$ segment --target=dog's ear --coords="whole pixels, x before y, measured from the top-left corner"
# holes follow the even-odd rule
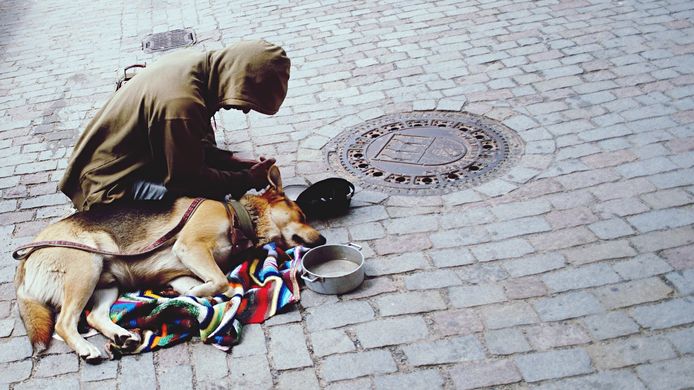
[[[282,178],[279,169],[276,165],[272,165],[268,171],[268,181],[273,189],[279,193],[283,193]]]

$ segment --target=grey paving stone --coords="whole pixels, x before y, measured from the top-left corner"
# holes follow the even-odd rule
[[[438,249],[456,247],[471,245],[489,241],[488,233],[480,226],[475,226],[473,227],[466,227],[447,230],[437,232],[430,235],[430,239],[434,249]]]
[[[323,331],[311,333],[310,337],[312,341],[313,353],[318,356],[325,356],[338,353],[352,352],[356,349],[355,345],[344,331],[340,330],[326,330]]]
[[[50,355],[43,357],[38,361],[36,370],[34,374],[35,377],[49,377],[78,371],[79,365],[79,357],[74,353],[68,353],[70,354],[56,355]]]
[[[571,264],[582,264],[591,263],[603,260],[625,258],[635,256],[639,253],[630,245],[628,240],[619,240],[615,241],[600,242],[579,247],[563,250],[561,252]]]
[[[259,324],[248,324],[243,327],[241,335],[241,342],[233,346],[230,352],[232,356],[239,357],[260,354],[265,354],[267,351],[264,332]]]
[[[548,254],[543,254],[527,256],[517,259],[510,259],[503,262],[502,264],[511,276],[518,277],[537,274],[563,267],[565,264],[565,259],[560,253],[550,253]]]
[[[541,324],[525,328],[525,333],[533,348],[540,350],[545,350],[553,348],[587,343],[591,341],[589,336],[577,325],[568,323],[556,323],[552,324]]]
[[[82,361],[80,365],[80,382],[93,382],[103,381],[109,379],[113,379],[117,378],[119,361],[115,360],[106,360],[97,365],[88,364]]]
[[[180,365],[175,367],[170,366],[159,369],[157,373],[157,380],[161,389],[189,389],[193,387],[193,368],[189,365]]]
[[[524,379],[528,382],[534,382],[547,379],[561,378],[581,374],[592,373],[591,360],[588,354],[582,349],[569,349],[567,350],[541,352],[515,357],[514,360]]]
[[[438,228],[438,220],[436,215],[423,215],[421,216],[416,216],[390,219],[384,223],[388,234],[403,234],[427,232],[436,231]]]
[[[607,343],[598,344],[587,347],[588,352],[591,356],[596,367],[600,369],[608,369],[619,368],[636,364],[668,359],[676,357],[676,353],[663,337],[659,336],[651,337],[642,337],[638,336],[623,340],[614,341]]]
[[[409,364],[415,366],[451,363],[479,360],[483,359],[485,355],[479,342],[474,336],[456,336],[447,339],[407,345],[402,347]]]
[[[481,262],[489,261],[521,257],[535,252],[533,246],[523,239],[517,238],[507,240],[494,242],[493,243],[477,245],[470,248],[475,257]]]
[[[574,247],[583,245],[597,241],[597,237],[586,228],[582,226],[553,231],[540,234],[529,237],[529,241],[536,250],[541,251],[551,251],[561,249]]]
[[[367,375],[372,375],[392,373],[397,371],[397,366],[391,354],[384,350],[367,351],[338,355],[331,355],[324,360],[320,371],[320,376],[328,382],[332,382],[347,379],[352,379]]]
[[[33,362],[30,360],[26,360],[17,362],[5,363],[0,364],[0,370],[3,374],[0,378],[0,384],[4,384],[16,382],[20,382],[24,380],[29,378],[32,373]]]
[[[636,371],[639,377],[645,382],[649,389],[657,390],[680,389],[694,386],[694,371],[690,369],[694,363],[694,357],[687,357],[678,359],[637,366]]]
[[[438,271],[424,272],[418,272],[412,275],[406,276],[404,280],[405,287],[409,290],[420,290],[435,289],[459,285],[462,283],[459,277],[453,272],[445,270],[436,270]]]
[[[542,216],[531,216],[507,221],[489,224],[485,226],[492,239],[497,240],[501,240],[513,237],[552,230],[550,226]]]
[[[374,301],[381,316],[389,316],[424,312],[428,312],[446,309],[446,304],[438,291],[419,291],[417,292],[412,292],[384,295],[377,297]]]
[[[599,372],[595,374],[561,380],[547,383],[534,387],[534,389],[541,390],[556,390],[569,389],[582,390],[605,389],[632,389],[636,390],[647,389],[635,374],[627,370],[612,370],[608,371]]]
[[[673,290],[658,278],[652,276],[652,278],[637,280],[604,287],[595,290],[594,293],[605,306],[610,309],[625,307],[647,302],[657,301],[666,298],[671,294]]]
[[[175,367],[181,365],[190,365],[189,344],[185,343],[181,343],[170,347],[160,349],[155,352],[155,359],[158,368],[167,367]]]
[[[337,296],[333,295],[320,294],[311,290],[307,289],[303,289],[301,292],[301,296],[300,305],[304,308],[311,308],[334,303],[338,302],[339,300]]]
[[[621,261],[612,265],[613,269],[623,278],[628,280],[633,279],[639,279],[662,274],[672,270],[671,266],[661,258],[653,254],[644,254],[628,260]]]
[[[651,159],[632,162],[630,163],[624,164],[617,168],[617,171],[625,177],[629,178],[656,174],[673,170],[678,167],[668,159],[664,157],[657,157]]]
[[[432,247],[433,237],[438,233],[430,234],[421,233],[419,234],[412,234],[396,236],[391,236],[374,241],[373,247],[375,252],[379,255],[400,254],[407,254],[404,256],[409,256],[413,253],[431,248]]]
[[[614,218],[612,219],[601,221],[588,225],[589,229],[600,238],[605,240],[617,238],[630,235],[634,233],[634,229],[621,219]]]
[[[271,327],[269,331],[269,345],[270,357],[274,368],[281,370],[305,367],[313,365],[313,363],[307,348],[304,334],[301,325],[295,324]]]
[[[536,276],[530,276],[522,278],[509,279],[503,282],[505,294],[510,299],[522,299],[534,297],[539,297],[547,295],[547,288],[540,278]]]
[[[554,292],[560,292],[564,291],[604,285],[620,281],[620,277],[606,264],[592,264],[576,268],[565,268],[561,270],[545,274],[542,278],[547,287]]]
[[[673,208],[669,209],[657,210],[641,214],[627,218],[628,222],[641,232],[647,232],[669,228],[676,228],[684,226],[688,226],[694,224],[694,208]]]
[[[637,307],[631,312],[631,316],[643,327],[654,329],[662,329],[672,327],[678,325],[694,322],[694,302],[689,298],[681,298],[666,301],[652,305],[646,305]]]
[[[498,361],[473,362],[465,363],[455,366],[449,370],[450,375],[457,389],[472,389],[490,386],[498,386],[517,382],[521,381],[522,377],[511,360],[496,360]]]
[[[540,199],[536,200],[532,200],[519,202],[507,203],[492,207],[490,210],[498,219],[502,221],[539,215],[543,214],[551,210],[551,205],[549,201],[545,199]]]
[[[515,353],[529,351],[531,348],[520,330],[513,328],[509,328],[505,329],[488,331],[484,333],[484,337],[487,348],[490,353],[498,355],[507,355]]]
[[[0,339],[0,363],[4,363],[22,360],[32,355],[32,347],[27,337],[10,337],[12,338]]]
[[[676,189],[661,190],[651,193],[642,195],[640,198],[652,208],[657,209],[674,207],[687,205],[694,202],[694,196],[681,189],[676,188]]]
[[[441,226],[444,229],[448,229],[461,227],[474,226],[495,221],[496,219],[494,214],[489,210],[485,208],[476,208],[466,207],[468,208],[455,209],[450,212],[440,216]]]
[[[582,319],[585,326],[594,337],[600,340],[608,339],[618,337],[635,333],[639,331],[639,326],[631,318],[621,311],[614,311],[611,312],[589,316]]]
[[[228,358],[229,375],[228,379],[234,389],[254,388],[263,389],[273,389],[273,379],[267,359],[265,355],[255,355],[238,358]]]
[[[694,294],[694,269],[690,269],[682,270],[669,273],[666,276],[667,280],[676,288],[680,295],[684,296]]]
[[[343,300],[355,299],[359,299],[378,295],[383,293],[396,291],[398,287],[396,283],[393,279],[386,277],[377,277],[375,278],[365,279],[363,283],[356,289],[341,296]]]
[[[480,309],[482,319],[488,329],[496,329],[536,323],[539,321],[537,315],[533,309],[528,303],[520,301],[509,303],[502,305],[495,305],[485,306]]]
[[[665,338],[666,336],[674,346],[676,350],[680,352],[681,354],[694,353],[694,328],[689,327],[689,328],[684,329],[665,334]]]
[[[322,330],[341,327],[341,326],[368,321],[374,318],[374,312],[367,302],[359,301],[345,301],[308,309],[308,315],[306,318],[307,329],[312,332]]]
[[[41,390],[50,388],[59,389],[78,389],[80,386],[76,377],[72,376],[62,376],[64,377],[44,378],[31,379],[16,385],[12,388],[22,390]]]
[[[119,387],[131,389],[151,389],[156,387],[156,376],[152,354],[143,354],[139,355],[134,355],[124,356],[120,362],[120,373],[118,377]],[[226,374],[226,362],[222,359],[224,369],[222,376]],[[202,345],[207,348],[212,348],[208,345]]]
[[[659,189],[665,189],[683,186],[687,185],[691,185],[693,180],[692,176],[694,173],[694,169],[689,168],[691,169],[679,170],[672,172],[663,173],[653,176],[651,176],[647,179],[651,182]]]
[[[546,216],[546,218],[554,229],[561,229],[584,225],[588,225],[589,223],[599,220],[588,207],[578,207],[564,210],[557,210],[553,211]]]
[[[358,241],[363,241],[377,239],[385,237],[385,231],[383,227],[380,223],[374,222],[370,223],[358,224],[353,226],[349,226],[349,232],[352,239]]]
[[[506,194],[518,188],[517,184],[510,183],[501,179],[496,179],[480,185],[475,188],[475,190],[490,197],[494,197]],[[544,145],[540,145],[539,141],[532,145],[528,145],[527,148],[529,149],[534,146],[537,152],[549,151],[548,147]]]
[[[449,287],[449,298],[453,306],[459,308],[477,306],[491,303],[507,301],[502,286],[495,284],[484,284],[484,285],[453,287]]]
[[[654,252],[659,250],[680,247],[694,242],[694,228],[690,227],[685,227],[677,229],[673,229],[666,231],[658,231],[639,235],[630,239],[630,241],[638,252]]]
[[[379,320],[357,325],[353,328],[357,338],[364,348],[372,348],[390,345],[409,343],[426,338],[429,333],[425,322],[422,317],[398,317],[395,318]]]
[[[384,376],[378,376],[374,378],[375,388],[378,389],[400,389],[404,387],[410,389],[420,389],[443,388],[445,381],[441,375],[437,370],[432,369],[430,370],[421,370],[411,373],[395,374]]]
[[[562,294],[552,298],[541,299],[535,302],[534,306],[541,319],[545,321],[555,321],[584,316],[585,315],[598,313],[604,311],[603,308],[595,297],[589,293],[582,291],[577,292],[571,292]]]
[[[648,206],[638,199],[634,198],[624,198],[622,199],[616,199],[598,203],[595,207],[595,209],[601,217],[607,219],[616,216],[620,216],[620,217],[642,213],[649,210]]]
[[[479,318],[473,309],[461,309],[459,310],[449,310],[441,312],[436,312],[431,315],[431,319],[432,323],[431,327],[433,332],[441,336],[458,335],[466,335],[481,331],[483,329],[483,325]]]
[[[373,388],[372,380],[368,377],[363,378],[352,380],[346,380],[338,382],[331,383],[324,387],[325,389],[330,390],[355,390],[360,389]]]
[[[406,272],[418,269],[425,269],[429,267],[427,260],[421,252],[412,253],[393,257],[373,259],[368,259],[365,263],[365,273],[370,276],[377,276],[395,274]]]
[[[314,389],[317,390],[321,388],[320,386],[314,369],[310,368],[297,371],[287,371],[279,373],[276,389],[293,389],[300,388],[310,390]]]
[[[9,319],[0,320],[0,338],[4,338],[10,336],[12,333],[14,329],[15,323],[15,318],[7,318]],[[13,275],[15,271],[13,267],[7,267],[8,271],[9,274],[10,271]]]

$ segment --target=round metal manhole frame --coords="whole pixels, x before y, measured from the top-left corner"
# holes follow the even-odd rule
[[[491,118],[466,112],[431,111],[417,112],[385,115],[348,128],[340,133],[325,146],[324,155],[330,168],[345,177],[355,181],[361,188],[396,195],[442,195],[478,186],[504,174],[519,161],[524,149],[524,143],[517,133],[500,122]]]

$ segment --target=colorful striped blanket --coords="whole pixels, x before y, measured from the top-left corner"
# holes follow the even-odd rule
[[[134,350],[123,350],[113,343],[107,345],[107,349],[115,356],[151,351],[185,341],[198,336],[203,341],[226,351],[239,341],[243,324],[260,323],[285,309],[289,304],[297,302],[300,297],[297,276],[298,265],[305,248],[297,247],[284,252],[270,243],[263,248],[267,251],[267,257],[247,260],[227,275],[228,282],[231,287],[230,294],[206,298],[179,295],[171,290],[156,293],[150,290],[123,294],[111,308],[110,316],[113,321],[123,327],[139,334],[142,341]]]

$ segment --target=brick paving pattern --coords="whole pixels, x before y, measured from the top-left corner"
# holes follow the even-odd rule
[[[588,388],[671,389],[694,387],[694,11],[694,3],[687,0],[611,1],[607,0],[331,1],[264,2],[174,1],[162,2],[4,1],[0,9],[0,389],[71,388],[127,389],[222,388],[471,388],[544,389]],[[194,28],[200,49],[215,49],[243,38],[263,38],[284,46],[293,62],[288,99],[275,117],[227,111],[218,115],[220,145],[250,155],[277,156],[287,184],[330,177],[321,148],[345,128],[382,115],[417,110],[461,110],[496,118],[519,133],[525,144],[523,157],[510,172],[481,186],[446,195],[414,198],[358,191],[350,215],[318,224],[332,242],[354,241],[365,248],[368,280],[360,290],[338,297],[305,292],[299,307],[262,325],[247,326],[242,343],[228,354],[198,342],[89,367],[61,343],[55,342],[46,355],[34,358],[14,301],[12,247],[29,240],[48,223],[70,211],[68,200],[55,190],[71,148],[84,125],[112,93],[119,70],[133,63],[154,61],[160,53],[144,54],[140,41],[149,34],[180,28]]]

